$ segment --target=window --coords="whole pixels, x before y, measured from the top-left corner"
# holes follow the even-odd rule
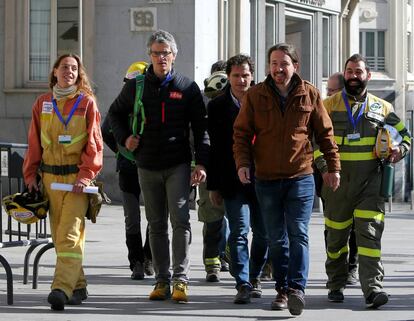
[[[276,23],[275,18],[276,10],[275,5],[267,3],[266,4],[265,10],[266,16],[266,20],[265,18],[266,24],[265,28],[266,32],[265,43],[265,48],[267,49],[274,45],[275,43],[275,35],[276,27],[275,23]]]
[[[4,0],[4,85],[3,90],[7,93],[23,92],[28,93],[38,93],[43,91],[48,84],[48,74],[57,56],[66,52],[72,52],[78,54],[82,59],[83,63],[88,69],[89,74],[93,76],[94,54],[94,44],[90,42],[86,47],[81,39],[92,39],[95,34],[95,1],[71,0]],[[83,15],[89,19],[82,20]]]
[[[385,71],[385,31],[369,30],[371,31],[360,31],[360,51],[363,56],[365,56],[372,71]]]
[[[28,60],[28,71],[25,78],[29,82],[47,82],[51,65],[57,56],[67,52],[79,54],[80,50],[79,37],[79,0],[31,0],[29,6],[29,37]]]
[[[323,16],[322,23],[322,45],[323,49],[322,54],[322,67],[323,77],[329,77],[331,73],[331,48],[330,41],[331,37],[330,18],[327,16]]]

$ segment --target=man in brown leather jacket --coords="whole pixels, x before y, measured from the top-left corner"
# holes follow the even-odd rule
[[[312,211],[314,193],[312,137],[314,137],[325,157],[329,174],[329,185],[333,190],[338,189],[340,165],[337,145],[334,140],[332,124],[322,102],[318,89],[308,82],[301,79],[297,73],[299,62],[298,56],[293,46],[286,44],[279,44],[270,48],[267,55],[270,73],[265,81],[251,88],[244,97],[241,110],[234,124],[234,143],[233,150],[239,177],[242,183],[246,184],[250,183],[250,164],[254,161],[256,172],[256,192],[266,227],[269,244],[270,257],[274,269],[275,287],[278,293],[270,308],[277,310],[288,308],[292,315],[300,315],[305,305],[304,293],[308,276],[309,263],[308,226]],[[253,160],[250,158],[253,149]]]

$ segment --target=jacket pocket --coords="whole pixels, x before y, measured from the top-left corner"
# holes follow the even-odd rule
[[[267,133],[273,130],[275,125],[275,107],[268,104],[262,104],[257,108],[257,112],[255,114],[255,124],[257,128],[262,134]]]
[[[296,127],[306,127],[310,119],[310,115],[313,109],[314,108],[310,105],[298,105],[294,110],[294,116],[296,120],[294,120],[296,125]]]

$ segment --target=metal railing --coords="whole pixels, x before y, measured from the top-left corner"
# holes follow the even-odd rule
[[[53,247],[52,240],[47,232],[47,219],[41,220],[32,224],[22,224],[11,218],[4,210],[2,206],[0,208],[0,248],[4,248],[28,246],[24,259],[23,283],[27,285],[28,281],[29,267],[31,254],[38,246],[43,245],[34,258],[33,267],[33,289],[37,288],[38,267],[40,258],[44,252]],[[23,155],[27,148],[27,144],[4,143],[0,142],[0,159],[1,165],[0,188],[0,199],[2,200],[4,196],[13,194],[22,191],[24,186],[22,171],[23,159]],[[6,271],[7,283],[7,302],[9,305],[13,304],[13,276],[11,267],[6,258],[0,254],[0,262]]]

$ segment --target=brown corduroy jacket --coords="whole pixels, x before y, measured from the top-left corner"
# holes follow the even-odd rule
[[[327,162],[329,172],[340,172],[340,166],[338,149],[333,136],[333,129],[331,120],[324,107],[318,89],[308,82],[303,80],[296,74],[291,78],[296,82],[296,86],[289,92],[283,114],[280,105],[280,99],[275,91],[269,84],[271,78],[250,88],[244,97],[240,112],[234,124],[234,141],[233,150],[237,168],[244,167],[250,168],[252,140],[253,142],[253,156],[256,168],[256,177],[261,180],[270,180],[296,177],[312,173],[313,153],[312,141],[314,137]]]

